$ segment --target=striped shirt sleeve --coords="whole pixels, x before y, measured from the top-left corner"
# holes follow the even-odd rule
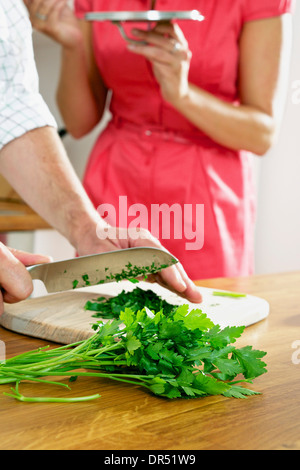
[[[0,149],[8,143],[29,131],[40,127],[49,126],[57,128],[56,122],[43,98],[39,92],[39,81],[34,56],[32,41],[32,30],[26,9],[19,0],[7,0],[0,5]]]

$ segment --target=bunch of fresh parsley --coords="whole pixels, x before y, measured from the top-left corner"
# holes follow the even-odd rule
[[[265,364],[262,360],[266,353],[249,347],[237,348],[233,345],[244,331],[244,327],[227,327],[223,329],[216,325],[199,309],[189,310],[188,305],[182,305],[167,315],[162,310],[154,312],[146,307],[136,311],[126,307],[120,314],[119,320],[100,321],[93,326],[95,333],[87,340],[74,344],[52,349],[40,349],[11,358],[0,365],[0,384],[9,383],[16,383],[16,388],[8,395],[22,401],[71,401],[97,399],[99,395],[75,398],[24,397],[19,391],[18,385],[22,380],[45,381],[52,383],[48,377],[65,376],[73,380],[81,376],[104,377],[119,381],[127,382],[144,387],[155,395],[171,398],[193,398],[211,395],[223,395],[227,397],[243,398],[257,393],[243,386],[242,382],[249,382],[266,372]]]

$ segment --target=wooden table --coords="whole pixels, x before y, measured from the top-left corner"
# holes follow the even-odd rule
[[[21,403],[0,394],[0,449],[45,449],[95,449],[111,451],[140,450],[173,451],[182,450],[191,455],[195,450],[230,449],[238,450],[255,449],[300,449],[300,272],[276,274],[236,279],[219,279],[199,281],[200,285],[250,293],[264,298],[270,302],[270,314],[268,318],[248,328],[238,342],[239,346],[248,345],[267,351],[268,373],[256,379],[251,387],[263,394],[241,400],[219,396],[186,400],[169,400],[158,398],[130,385],[91,378],[79,380],[73,383],[71,393],[59,388],[54,394],[85,395],[100,393],[102,398],[91,402],[67,404],[50,403],[38,404]],[[5,342],[8,357],[41,346],[45,342],[13,333],[0,328],[0,339]],[[25,395],[53,395],[53,389],[43,385],[24,384],[21,389]],[[10,386],[2,385],[1,392],[8,391]]]

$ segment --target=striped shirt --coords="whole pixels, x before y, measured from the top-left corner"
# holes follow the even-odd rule
[[[34,57],[32,38],[32,29],[28,14],[22,0],[0,0],[0,149],[9,142],[31,130],[41,127],[48,126],[57,127],[55,120],[39,92],[39,80]]]

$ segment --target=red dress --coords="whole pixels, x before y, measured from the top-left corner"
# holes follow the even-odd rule
[[[89,159],[84,178],[84,187],[96,207],[107,204],[110,224],[121,226],[133,226],[140,222],[161,240],[162,244],[181,261],[191,279],[250,275],[253,271],[255,204],[251,155],[244,151],[233,151],[216,144],[162,99],[158,85],[147,60],[128,51],[117,27],[109,22],[93,22],[93,34],[95,57],[105,84],[113,91],[110,107],[112,120],[96,142]],[[291,10],[291,0],[157,0],[156,10],[198,10],[206,17],[204,22],[178,21],[192,52],[189,81],[226,102],[238,102],[237,74],[239,55],[238,41],[244,22],[281,15]],[[149,10],[149,0],[75,0],[76,14],[80,17],[89,11]],[[128,23],[125,27],[129,32],[134,25]],[[164,215],[159,219],[159,211]]]

